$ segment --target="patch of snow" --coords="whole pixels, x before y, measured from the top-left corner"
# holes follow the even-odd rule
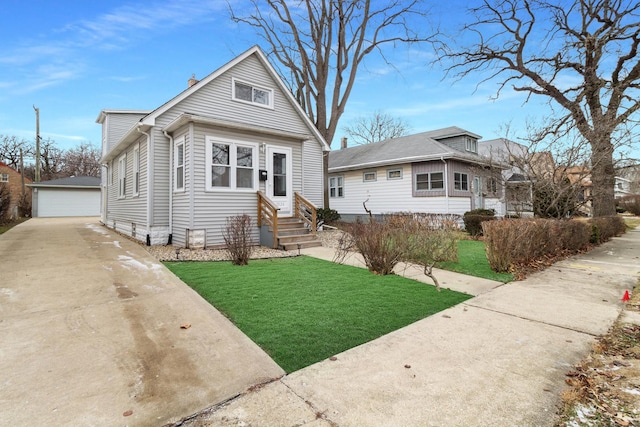
[[[640,395],[640,390],[636,389],[624,389],[621,391],[623,391],[630,394],[636,395]]]
[[[92,229],[91,230],[104,235],[109,235],[109,234],[103,227],[95,225],[96,224],[88,224],[87,223],[86,228]]]
[[[0,288],[0,294],[7,296],[10,300],[15,294],[15,293],[12,289],[6,288]]]
[[[124,255],[120,255],[118,258],[124,265],[127,268],[132,267],[136,269],[143,270],[158,270],[163,267],[157,263],[150,263],[150,265],[145,264],[129,256]]]
[[[122,248],[119,241],[113,241],[109,242],[101,242],[101,243],[109,245],[113,245],[117,248]]]

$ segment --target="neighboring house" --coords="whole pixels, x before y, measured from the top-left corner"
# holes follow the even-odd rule
[[[32,200],[32,217],[66,217],[99,216],[101,203],[101,180],[97,177],[78,176],[80,177],[70,177],[33,183],[28,186],[33,189]]]
[[[494,140],[478,141],[478,153],[492,165],[497,165],[496,169],[500,171],[500,182],[504,189],[502,193],[507,215],[522,217],[533,217],[533,187],[534,175],[530,170],[531,166],[530,161],[531,157],[526,146],[504,138],[492,139]],[[504,165],[509,165],[505,170]]]
[[[302,216],[300,212],[315,212],[315,206],[322,206],[323,192],[322,157],[329,146],[297,103],[259,48],[253,47],[200,81],[190,79],[188,88],[153,111],[117,110],[103,110],[96,121],[103,125],[103,155],[101,162],[105,168],[102,220],[107,226],[151,245],[171,243],[183,247],[211,247],[224,245],[223,232],[228,218],[246,213],[262,228],[254,227],[253,240],[275,246],[284,246],[275,218]],[[306,218],[309,229],[315,230],[315,223]],[[304,209],[299,205],[310,202]]]
[[[640,194],[640,164],[630,164],[616,168],[616,172],[615,197],[617,198],[629,195],[635,195]]]
[[[333,151],[329,154],[329,185],[330,207],[338,211],[345,221],[367,216],[362,203],[375,215],[397,212],[417,212],[439,214],[463,214],[467,211],[478,208],[494,209],[497,215],[504,215],[505,209],[502,194],[503,188],[487,169],[488,163],[478,155],[478,142],[480,136],[457,127],[441,129]]]
[[[28,214],[19,212],[20,201],[24,196],[28,201],[31,197],[31,189],[25,186],[33,181],[26,177],[23,178],[22,174],[16,170],[4,163],[0,161],[0,185],[7,186],[9,190],[10,198],[10,205],[8,213],[9,218],[15,218],[21,215]]]

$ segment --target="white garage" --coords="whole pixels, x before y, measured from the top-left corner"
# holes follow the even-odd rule
[[[29,185],[32,189],[32,217],[62,217],[85,216],[100,216],[101,195],[100,178],[79,176],[81,177],[71,177],[54,180],[35,183]]]

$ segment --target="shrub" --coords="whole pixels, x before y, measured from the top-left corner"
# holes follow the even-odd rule
[[[11,199],[11,194],[8,186],[4,183],[0,183],[0,224],[4,223],[8,219],[10,211]]]
[[[318,224],[323,224],[327,223],[328,224],[340,220],[341,216],[336,210],[328,208],[318,208],[317,211],[317,220]]]
[[[625,196],[621,198],[616,201],[617,207],[623,211],[626,211],[635,215],[640,215],[640,195],[628,195],[630,196]]]
[[[343,260],[351,250],[355,250],[360,253],[363,257],[368,270],[376,274],[383,275],[391,274],[394,268],[402,259],[404,248],[402,241],[402,237],[397,228],[388,222],[379,222],[372,219],[369,223],[365,223],[358,221],[354,223],[345,224],[344,229],[345,232],[339,240],[336,256],[336,261]]]
[[[476,237],[483,235],[482,223],[486,221],[490,221],[495,219],[495,211],[486,209],[476,209],[467,212],[463,215],[463,219],[465,227],[465,229],[471,236]]]
[[[590,219],[589,223],[591,226],[591,243],[598,244],[605,242],[611,239],[612,237],[622,235],[626,230],[626,225],[623,219],[617,216],[611,216],[609,217],[598,217]]]
[[[515,264],[527,264],[550,255],[554,255],[561,251],[577,252],[586,248],[589,242],[591,234],[591,226],[585,222],[576,220],[528,219],[510,219],[483,223],[487,256],[492,269],[498,272],[507,272]]]
[[[223,231],[223,237],[226,245],[226,249],[234,265],[247,265],[249,261],[254,245],[252,238],[252,224],[251,219],[248,215],[244,214],[238,216],[228,217],[226,221],[226,225]]]

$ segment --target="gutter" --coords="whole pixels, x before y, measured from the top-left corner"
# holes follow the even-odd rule
[[[169,150],[169,225],[168,223],[169,228],[168,233],[169,231],[168,244],[172,244],[172,236],[173,214],[173,187],[174,183],[173,181],[174,177],[173,172],[174,141],[173,137],[165,130],[163,130],[163,133],[169,140],[170,145]]]
[[[151,137],[149,133],[141,130],[142,125],[140,123],[135,127],[136,131],[146,136],[147,138],[147,198],[146,196],[147,229],[146,242],[147,246],[151,245],[150,231],[152,219],[151,216],[151,205],[150,200],[153,193],[152,183],[154,179],[151,179],[152,174],[151,163],[151,157],[152,159],[151,150]]]
[[[446,209],[446,213],[449,214],[450,213],[449,198],[448,174],[448,164],[444,158],[444,156],[441,156],[440,160],[444,163],[444,181],[445,191]]]

